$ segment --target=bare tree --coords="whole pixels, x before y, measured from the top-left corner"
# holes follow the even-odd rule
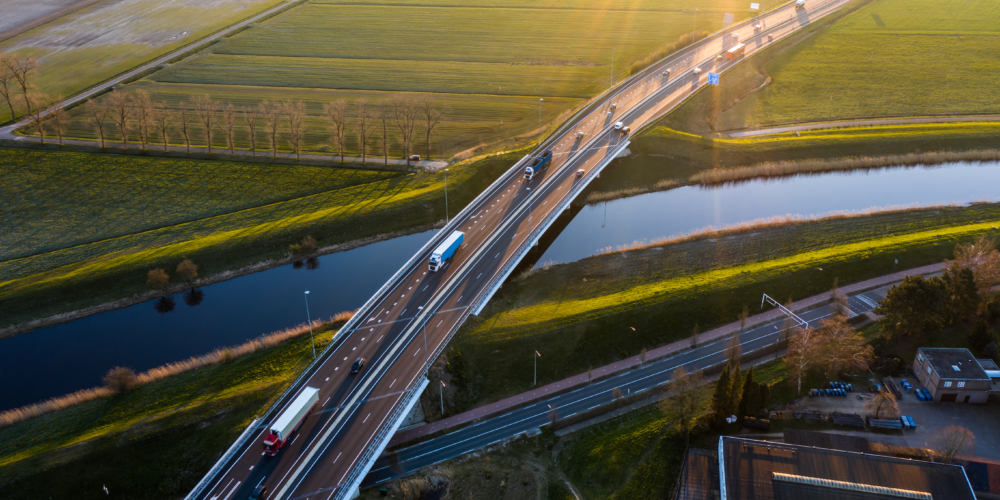
[[[147,284],[156,288],[165,288],[169,282],[169,275],[161,267],[148,271],[147,276]]]
[[[110,109],[102,105],[92,104],[88,108],[89,117],[88,122],[95,128],[101,144],[101,148],[105,148],[105,129],[107,125],[107,120],[110,113]]]
[[[225,103],[222,107],[222,112],[225,125],[227,144],[231,155],[234,153],[234,129],[237,117],[237,113],[234,107],[231,103]]]
[[[747,305],[744,305],[741,312],[739,316],[740,328],[740,332],[744,331],[748,323],[749,313]]]
[[[30,110],[28,113],[29,120],[38,132],[41,144],[45,143],[46,130],[44,124],[46,117],[41,103],[45,98],[43,95],[32,92],[27,97],[26,102],[29,103],[28,108]]]
[[[155,109],[152,114],[153,128],[161,138],[164,151],[166,151],[168,147],[169,132],[172,121],[174,117],[173,113],[165,109]]]
[[[210,95],[206,94],[202,96],[196,96],[191,98],[196,113],[200,121],[204,128],[208,154],[212,152],[212,141],[214,133],[214,128],[216,121],[217,103],[211,100]]]
[[[367,98],[361,98],[355,101],[355,108],[357,109],[356,130],[356,134],[358,138],[362,161],[362,165],[366,162],[367,146],[367,142],[369,131],[371,117],[369,114],[369,104]]]
[[[257,120],[259,116],[259,110],[249,107],[244,107],[242,110],[242,114],[244,121],[247,125],[251,150],[254,157],[256,156],[256,134]]]
[[[344,100],[336,100],[336,101],[324,104],[324,111],[323,116],[327,123],[328,129],[331,134],[331,140],[337,147],[343,164],[346,138],[347,118],[347,102]]]
[[[727,345],[727,351],[729,359],[738,365],[742,355],[742,348],[739,335],[741,332],[737,331],[732,334],[729,342]]]
[[[895,397],[887,391],[880,391],[865,403],[865,407],[875,419],[880,419],[884,416],[891,418],[895,418],[899,416],[898,406]]]
[[[823,349],[821,334],[816,330],[812,328],[796,328],[791,335],[785,362],[791,367],[793,374],[797,380],[797,394],[801,393],[802,380],[809,368],[821,358]]]
[[[132,369],[118,366],[109,370],[103,378],[103,381],[107,387],[117,394],[122,394],[130,392],[137,384],[137,379],[136,375]]]
[[[413,97],[408,94],[401,94],[392,99],[392,115],[395,123],[400,131],[400,135],[399,140],[403,150],[403,155],[406,159],[408,165],[410,165],[410,153],[412,141],[417,115],[417,109]]]
[[[973,450],[975,447],[975,436],[969,429],[958,426],[948,426],[938,432],[932,442],[933,448],[946,464],[951,464],[955,457],[961,454],[967,450]]]
[[[185,259],[179,263],[175,271],[182,276],[185,281],[190,281],[197,277],[198,273],[198,266],[190,259]]]
[[[62,104],[62,96],[56,98],[55,103],[49,115],[58,137],[60,145],[63,145],[63,135],[70,121],[69,116]]]
[[[297,159],[299,158],[301,146],[304,134],[303,126],[305,115],[305,107],[303,102],[290,100],[283,103],[282,107],[289,126],[289,141],[295,154]]]
[[[849,324],[847,316],[842,314],[835,314],[821,321],[819,331],[822,341],[822,357],[819,361],[825,368],[826,376],[830,378],[844,371],[867,370],[874,359],[874,348],[866,342],[865,338]]]
[[[16,91],[16,81],[9,59],[16,56],[11,53],[0,53],[0,93],[7,103],[11,116],[11,120],[15,119],[16,115],[13,103],[14,94]]]
[[[643,366],[646,360],[647,356],[647,348],[643,347],[640,352],[639,356],[640,366],[641,367]]]
[[[670,397],[663,399],[659,404],[662,410],[668,413],[674,413],[678,415],[680,429],[687,441],[696,422],[701,403],[695,390],[705,382],[702,371],[688,372],[681,366],[674,370],[671,381],[666,386],[666,391],[675,393]]]
[[[693,328],[692,333],[690,340],[690,346],[692,349],[698,347],[698,343],[699,327],[697,323]]]
[[[390,103],[385,100],[382,100],[375,104],[375,114],[376,118],[382,127],[377,128],[376,132],[380,139],[383,151],[384,162],[387,166],[388,162],[388,124],[392,115],[392,111]]]
[[[181,108],[177,118],[180,126],[180,130],[184,138],[187,152],[190,153],[191,141],[190,143],[191,125],[195,118],[186,108]]]
[[[273,157],[277,156],[277,135],[280,127],[282,115],[282,110],[280,104],[264,100],[259,105],[260,114],[264,117],[268,131],[268,134]]]
[[[955,259],[947,262],[949,266],[953,263],[957,263],[962,267],[972,270],[976,285],[981,293],[988,291],[991,287],[1000,283],[1000,252],[998,252],[995,240],[986,236],[981,236],[974,243],[963,245],[957,245],[954,253]]]
[[[32,79],[36,73],[37,65],[37,59],[29,57],[21,57],[16,54],[12,54],[3,60],[11,72],[21,91],[25,104],[26,110],[29,115],[32,111],[32,102],[29,95],[29,90],[33,89]]]
[[[142,90],[134,91],[133,98],[133,103],[138,130],[142,149],[146,149],[146,145],[150,142],[150,133],[152,129],[153,108],[153,104],[148,93]]]
[[[111,110],[111,118],[119,129],[122,139],[123,148],[127,149],[128,133],[131,126],[131,121],[133,109],[133,103],[129,94],[121,90],[113,90],[108,97],[108,105]]]
[[[426,151],[426,160],[431,160],[431,136],[434,130],[439,124],[443,117],[446,108],[438,108],[434,100],[428,97],[424,97],[419,101],[418,105],[420,117],[424,120],[425,127]]]

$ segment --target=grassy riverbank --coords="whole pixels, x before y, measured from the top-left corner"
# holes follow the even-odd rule
[[[312,360],[309,336],[303,336],[222,364],[212,365],[140,386],[130,393],[91,401],[0,429],[0,496],[7,499],[70,498],[104,498],[103,485],[115,496],[122,498],[172,499],[185,495],[255,417],[270,405]],[[326,326],[317,335],[317,343],[328,343],[334,333]]]
[[[588,367],[598,366],[637,354],[644,347],[650,348],[688,337],[697,323],[703,330],[734,321],[744,305],[758,304],[762,293],[783,299],[806,297],[827,291],[836,277],[842,285],[890,273],[897,258],[899,269],[917,267],[950,257],[956,244],[983,234],[1000,234],[1000,204],[967,207],[926,209],[802,222],[776,222],[592,257],[580,261],[546,268],[503,288],[479,317],[469,319],[452,342],[447,357],[456,389],[447,413],[457,413],[528,390],[532,382],[532,350],[540,352],[537,381],[542,384],[587,371]]]
[[[444,174],[423,173],[406,175],[382,172],[340,171],[324,167],[266,166],[228,162],[150,159],[94,154],[15,151],[9,155],[22,159],[9,163],[10,178],[33,196],[20,198],[14,208],[19,212],[75,212],[81,204],[97,215],[85,220],[95,240],[38,253],[20,250],[30,255],[0,262],[0,328],[147,292],[146,271],[159,267],[171,271],[186,257],[198,264],[201,278],[289,257],[289,245],[311,234],[322,248],[427,228],[444,219]],[[452,215],[464,207],[524,153],[514,152],[452,167],[448,175],[448,197]],[[58,164],[84,165],[70,171],[83,178],[119,164],[120,187],[80,187],[61,181],[39,186],[20,155],[35,158],[47,177],[59,177]],[[38,222],[20,238],[28,246],[80,236],[66,233],[66,227]],[[132,194],[127,187],[140,180],[156,189],[139,189],[146,194]],[[240,176],[241,181],[226,186],[226,177]],[[137,211],[157,215],[126,216]],[[180,207],[189,207],[188,212],[175,216]],[[184,178],[185,168],[194,178]]]

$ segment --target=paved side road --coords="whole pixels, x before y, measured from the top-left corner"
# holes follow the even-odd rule
[[[873,126],[900,124],[968,122],[987,122],[1000,121],[1000,116],[961,116],[957,117],[929,117],[893,118],[835,121],[807,123],[763,128],[757,128],[725,132],[728,137],[747,137],[776,134],[799,131],[839,128]]]
[[[738,322],[700,334],[700,347],[689,349],[690,341],[686,339],[650,351],[645,366],[639,368],[639,359],[634,357],[596,369],[594,373],[598,376],[619,373],[588,385],[586,374],[581,374],[493,404],[436,422],[397,433],[389,446],[394,446],[421,436],[488,416],[488,419],[398,451],[399,464],[393,471],[386,456],[380,457],[361,485],[366,487],[407,475],[421,468],[451,459],[536,429],[548,423],[550,409],[555,407],[560,419],[612,402],[612,391],[617,387],[626,396],[634,392],[647,391],[668,382],[673,371],[680,365],[691,371],[725,362],[730,335],[739,329]],[[898,272],[841,288],[848,297],[848,305],[853,315],[863,314],[872,310],[883,297],[873,290],[901,281],[906,275],[938,273],[946,266],[941,263]],[[772,310],[750,318],[750,324],[761,325],[739,334],[743,353],[749,353],[777,343],[785,318],[779,310]],[[829,299],[829,294],[820,294],[794,303],[792,311],[810,309],[798,315],[812,327],[831,313],[828,305],[814,307]],[[514,410],[509,408],[539,398],[537,403]],[[567,391],[560,395],[548,397],[544,394]],[[659,356],[660,361],[649,361]]]

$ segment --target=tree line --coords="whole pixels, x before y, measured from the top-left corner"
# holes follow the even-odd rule
[[[88,104],[83,117],[84,124],[93,130],[102,148],[107,147],[110,132],[117,132],[122,148],[128,149],[130,139],[144,149],[158,143],[167,151],[171,137],[181,137],[189,154],[193,142],[201,138],[208,152],[212,152],[213,140],[218,132],[224,135],[230,155],[235,152],[235,133],[241,128],[246,132],[252,156],[262,150],[258,144],[258,133],[264,133],[271,156],[276,157],[282,140],[299,159],[306,132],[306,105],[301,101],[261,101],[258,105],[237,107],[231,103],[213,100],[208,94],[190,97],[188,106],[175,110],[155,103],[146,91],[115,89],[98,102]],[[377,146],[387,165],[391,141],[397,141],[407,162],[420,141],[425,147],[425,159],[431,159],[431,140],[448,108],[428,96],[398,94],[382,99],[372,100],[361,98],[349,101],[341,99],[325,103],[319,116],[326,126],[330,141],[343,163],[349,135],[356,137],[363,163],[367,161],[368,151]],[[54,100],[33,88],[38,66],[37,60],[12,53],[2,53],[0,57],[0,90],[13,118],[27,115],[43,144],[51,131],[57,136],[61,145],[72,120],[63,107],[61,97],[57,97],[52,108],[46,114],[44,103]]]

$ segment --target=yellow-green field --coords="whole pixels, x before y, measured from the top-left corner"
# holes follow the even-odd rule
[[[36,82],[37,90],[46,94],[68,96],[133,68],[282,2],[284,0],[212,0],[196,2],[185,0],[104,0],[1,42],[0,52],[15,51],[22,55],[38,58],[40,66]],[[11,118],[5,106],[0,112],[0,124]]]
[[[856,117],[984,114],[1000,112],[1000,102],[995,98],[1000,91],[1000,60],[995,52],[1000,43],[1000,4],[990,0],[875,0],[822,32],[788,50],[764,65],[764,70],[773,80],[769,86],[722,113],[718,118],[717,130],[728,130],[773,123],[804,122]]]
[[[748,17],[747,4],[736,0],[675,0],[665,3],[648,0],[585,2],[578,0],[500,3],[483,0],[467,2],[353,2],[330,0],[311,0],[232,36],[187,59],[163,69],[130,87],[150,91],[154,100],[174,109],[189,105],[190,96],[208,94],[217,100],[251,107],[262,100],[302,100],[308,107],[306,150],[332,150],[325,124],[319,119],[323,103],[338,99],[353,101],[361,97],[377,100],[401,93],[418,93],[431,96],[448,110],[432,141],[431,156],[449,157],[474,147],[536,131],[540,120],[543,125],[559,122],[567,112],[610,86],[613,57],[616,82],[628,75],[629,65],[695,29],[694,8],[699,8],[698,30],[718,31],[725,12],[734,13],[737,20]],[[72,136],[91,138],[94,132],[81,122],[74,125]],[[401,154],[394,124],[391,128],[391,155]],[[352,129],[348,146],[349,154],[357,154],[359,147]],[[249,147],[241,122],[236,146]],[[427,154],[422,136],[412,152]],[[378,153],[380,146],[373,143],[369,154]],[[217,133],[216,147],[225,140]],[[205,141],[197,133],[195,144]],[[86,109],[73,113],[82,118]],[[176,131],[172,142],[181,142]]]

